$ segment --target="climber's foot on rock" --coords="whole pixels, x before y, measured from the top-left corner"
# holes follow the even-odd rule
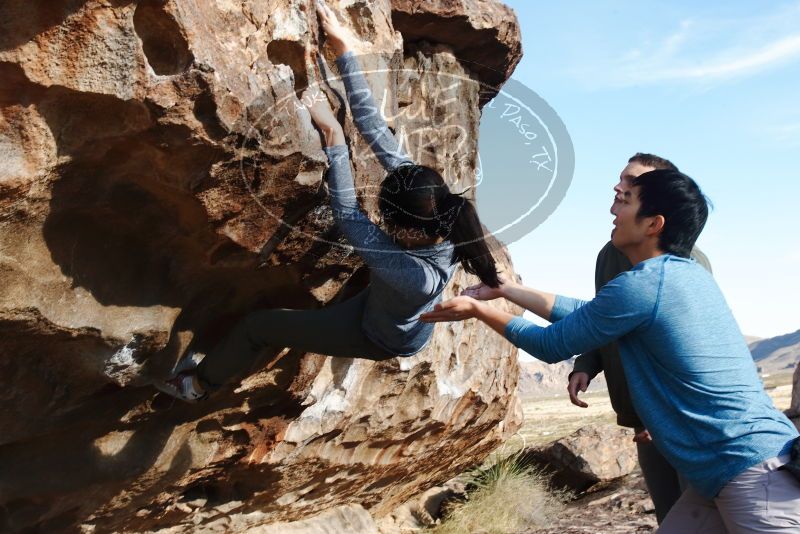
[[[152,384],[160,391],[185,402],[194,403],[204,400],[208,397],[208,391],[204,390],[200,384],[197,375],[187,371],[183,371],[172,377],[166,380]]]
[[[187,354],[176,363],[167,379],[163,380],[159,380],[153,383],[156,388],[170,396],[188,402],[193,403],[204,399],[208,397],[208,392],[201,386],[196,373],[196,369],[205,356],[203,353],[192,351]]]
[[[193,351],[189,352],[175,364],[170,374],[170,378],[176,377],[179,373],[194,371],[205,357],[204,353]]]

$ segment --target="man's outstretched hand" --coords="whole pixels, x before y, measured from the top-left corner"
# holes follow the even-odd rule
[[[578,392],[584,392],[587,390],[590,380],[588,374],[583,372],[573,372],[569,379],[568,390],[570,401],[576,406],[584,408],[588,407],[588,404],[578,398]]]
[[[459,321],[469,319],[476,316],[478,302],[473,298],[466,296],[459,296],[435,305],[434,310],[421,315],[420,320],[424,322],[440,322]]]
[[[473,318],[477,318],[499,334],[504,336],[507,325],[516,317],[509,312],[492,307],[485,303],[468,296],[461,295],[436,305],[433,310],[420,316],[420,320],[428,323],[439,322],[460,321]]]

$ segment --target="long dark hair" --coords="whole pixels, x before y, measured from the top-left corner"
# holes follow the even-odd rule
[[[495,261],[486,243],[483,227],[473,204],[461,195],[453,194],[437,170],[421,165],[405,164],[398,167],[388,174],[382,185],[379,200],[379,207],[385,221],[397,227],[414,231],[418,235],[430,239],[441,237],[450,240],[454,247],[453,263],[459,262],[467,272],[478,276],[483,283],[492,287],[499,287],[499,281]]]

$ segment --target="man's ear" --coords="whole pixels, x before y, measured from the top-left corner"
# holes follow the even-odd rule
[[[665,224],[665,219],[663,215],[657,215],[650,218],[650,222],[646,232],[648,236],[656,236],[660,235],[664,228]]]

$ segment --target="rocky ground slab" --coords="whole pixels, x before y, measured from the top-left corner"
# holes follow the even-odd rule
[[[569,503],[564,511],[547,528],[525,531],[524,534],[608,534],[651,533],[656,531],[657,523],[652,502],[647,492],[641,474],[638,470],[634,473],[601,491],[586,494]]]

